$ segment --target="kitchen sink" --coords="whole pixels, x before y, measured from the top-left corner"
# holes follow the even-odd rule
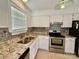
[[[27,37],[26,37],[22,40],[16,43],[27,44],[28,43],[36,37],[32,36],[29,36]]]

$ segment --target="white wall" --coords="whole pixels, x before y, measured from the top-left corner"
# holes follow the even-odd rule
[[[10,14],[10,10],[9,6],[10,8],[8,1],[9,0],[0,0],[0,28],[4,27],[8,27],[9,26]]]

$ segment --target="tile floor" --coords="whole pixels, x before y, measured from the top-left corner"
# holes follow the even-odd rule
[[[41,50],[39,50],[37,55],[35,59],[79,59],[79,58],[74,55],[62,54],[56,53],[52,53],[47,51]]]

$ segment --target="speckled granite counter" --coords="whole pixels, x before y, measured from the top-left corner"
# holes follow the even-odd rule
[[[39,35],[37,36],[36,36],[34,40],[32,40],[28,43],[27,44],[23,44],[17,43],[18,41],[23,40],[18,37],[12,39],[4,42],[0,43],[0,59],[18,59],[24,52],[28,47],[30,47],[31,44],[35,41],[38,36],[41,36]],[[45,35],[40,35],[42,36],[43,36]],[[46,34],[45,36],[47,36]],[[26,37],[26,36],[25,35],[25,37]]]
[[[68,34],[63,34],[63,36],[65,36],[67,38],[72,37],[73,38],[77,38]]]
[[[18,43],[17,42],[22,39],[19,38],[14,38],[14,39],[4,42],[0,43],[0,59],[18,59],[18,56],[19,58],[21,54],[22,55],[25,50],[31,45],[34,40],[33,40],[26,44],[22,44]],[[18,53],[20,54],[19,56]]]

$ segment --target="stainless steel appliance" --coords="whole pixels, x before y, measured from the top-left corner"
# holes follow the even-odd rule
[[[65,37],[61,35],[59,34],[61,33],[49,33],[50,39],[50,43],[49,50],[53,52],[64,53],[64,49],[65,39],[64,41]]]
[[[29,53],[30,49],[29,48],[27,49],[26,50],[19,58],[20,59],[29,59]]]
[[[65,41],[63,37],[50,37],[50,45],[49,50],[53,52],[64,53],[64,46],[65,42],[63,41]]]

